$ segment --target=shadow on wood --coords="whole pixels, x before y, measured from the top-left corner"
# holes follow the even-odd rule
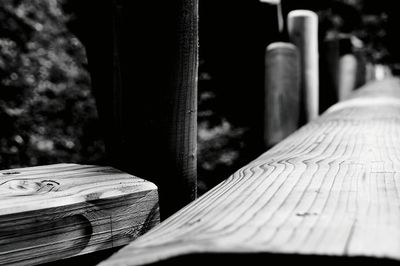
[[[391,266],[398,265],[398,261],[386,259],[382,259],[361,257],[349,257],[327,256],[303,255],[296,255],[286,254],[282,255],[261,253],[256,254],[236,253],[227,253],[223,254],[215,253],[209,253],[205,254],[194,254],[181,256],[149,265],[154,266],[182,266],[191,265],[195,262],[199,265],[205,265],[209,264],[214,265],[245,265],[250,264],[255,266],[270,265],[302,265],[319,266],[323,265],[325,266],[332,265],[337,266],[339,265],[344,266],[353,265],[374,266],[378,265],[383,266]]]

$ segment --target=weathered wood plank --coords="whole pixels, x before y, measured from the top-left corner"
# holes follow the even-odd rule
[[[57,260],[126,244],[145,232],[159,222],[157,188],[154,184],[110,167],[70,164],[57,164],[55,165],[33,167],[0,171],[0,265],[30,265]]]
[[[371,84],[355,92],[351,98],[332,107],[323,115],[304,127],[240,170],[206,194],[174,215],[146,234],[122,249],[100,265],[140,265],[187,254],[225,254],[234,256],[238,254],[287,254],[331,256],[375,258],[387,258],[400,261],[400,82],[397,78]]]

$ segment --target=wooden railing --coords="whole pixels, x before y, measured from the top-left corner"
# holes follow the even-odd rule
[[[141,265],[161,261],[177,265],[179,260],[189,255],[202,254],[200,261],[210,263],[222,253],[224,262],[246,261],[240,257],[252,254],[258,258],[268,259],[271,254],[297,255],[296,260],[305,262],[356,258],[363,259],[385,258],[389,261],[400,261],[400,80],[392,78],[370,84],[358,90],[347,100],[334,105],[320,117],[314,120],[237,172],[202,197],[190,204],[149,232],[122,249],[100,265]]]
[[[348,99],[333,106],[326,112],[284,140],[279,142],[297,128],[302,114],[306,122],[318,117],[319,80],[317,18],[310,10],[291,13],[288,25],[290,39],[294,44],[273,45],[267,54],[266,85],[267,104],[266,129],[266,146],[279,144],[240,170],[202,197],[180,210],[161,224],[105,261],[100,265],[140,265],[158,262],[169,262],[173,265],[193,262],[195,254],[203,254],[202,262],[215,262],[216,255],[225,262],[248,262],[245,254],[270,259],[272,255],[295,254],[304,261],[337,257],[387,258],[394,261],[400,259],[400,191],[398,179],[400,172],[400,80],[389,79],[371,84],[359,90]],[[122,8],[119,0],[112,16],[114,51],[113,64],[103,64],[103,49],[97,49],[92,58],[93,80],[109,89],[98,94],[98,101],[106,131],[106,144],[113,166],[147,178],[158,186],[113,168],[67,164],[0,171],[0,265],[31,265],[59,260],[127,244],[159,222],[158,195],[159,191],[162,216],[167,217],[196,197],[196,127],[198,0],[178,1],[175,6],[167,2],[155,10],[152,3],[143,3],[144,10],[156,11],[157,27],[142,29],[141,23],[129,23],[134,16],[125,12],[125,25],[138,25],[146,42],[136,42],[132,54],[121,56],[122,35],[118,30],[117,14]],[[356,84],[356,65],[349,71],[331,64],[334,87],[345,99]],[[132,90],[129,83],[147,84],[150,79],[151,89]],[[132,62],[141,66],[141,72],[132,78]],[[102,44],[105,36],[96,34],[91,44]],[[329,58],[340,63],[339,56],[334,50]],[[162,50],[159,45],[160,36],[174,36],[163,40]],[[150,62],[157,62],[159,72],[155,72]],[[154,167],[155,153],[159,159]]]

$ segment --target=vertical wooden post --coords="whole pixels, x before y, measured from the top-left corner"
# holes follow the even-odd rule
[[[288,13],[288,30],[290,41],[298,47],[300,53],[301,71],[301,89],[304,96],[303,106],[304,106],[304,122],[307,122],[317,117],[319,113],[319,82],[318,35],[318,16],[313,11],[307,10],[295,10]]]
[[[386,78],[390,76],[391,76],[391,72],[390,68],[387,65],[377,64],[375,66],[375,72],[374,70],[375,75],[375,79],[377,80],[381,80]]]
[[[321,113],[337,102],[338,98],[337,94],[338,82],[338,74],[340,53],[340,49],[338,35],[337,33],[330,33],[325,39],[322,44],[321,50],[320,71],[320,84],[321,88],[324,88],[322,93],[320,93],[319,97],[320,101],[319,106]]]
[[[369,62],[367,62],[366,65],[366,72],[365,77],[366,83],[370,82],[375,80],[374,65],[373,63]]]
[[[93,4],[88,1],[69,0],[76,11],[77,19],[73,26],[86,48],[93,89],[104,132],[107,155],[107,164],[129,173],[151,181],[158,186],[161,218],[166,218],[196,198],[197,88],[198,54],[198,0],[155,1],[135,1],[111,0],[99,1],[93,13]],[[143,13],[152,23],[143,22]]]
[[[300,61],[297,47],[290,43],[279,42],[270,44],[266,49],[265,64],[265,93],[266,97],[265,110],[265,122],[264,139],[266,147],[268,148],[278,143],[297,129],[299,125],[300,97]]]
[[[114,154],[113,158],[114,164],[126,171],[154,182],[159,187],[160,209],[160,215],[163,220],[196,198],[197,179],[196,157],[197,139],[197,84],[198,62],[198,0],[177,0],[175,1],[122,1],[122,13],[121,34],[118,47],[121,51],[123,97],[120,102],[122,106],[122,132],[118,146],[119,154]],[[143,14],[148,14],[152,21],[151,23],[143,23]]]
[[[166,110],[169,114],[167,122],[165,126],[167,129],[167,152],[171,159],[165,158],[171,165],[169,178],[174,180],[168,180],[164,177],[163,183],[170,191],[164,191],[161,200],[168,200],[168,198],[177,199],[176,202],[171,202],[170,208],[165,212],[168,216],[195,199],[197,195],[197,91],[198,69],[198,0],[179,0],[177,5],[176,38],[176,43],[175,60],[171,65],[175,67],[171,77],[170,94],[167,100]],[[173,197],[172,194],[177,194],[177,197]]]
[[[356,57],[352,54],[345,54],[340,58],[339,65],[339,71],[338,94],[338,101],[342,101],[348,98],[352,91],[356,89],[357,75],[357,61]]]
[[[326,67],[328,67],[329,74],[330,78],[329,81],[334,83],[333,84],[334,88],[336,89],[338,85],[338,74],[339,56],[340,58],[339,51],[339,44],[338,37],[335,36],[325,41],[326,51],[326,55],[325,55],[327,63]]]
[[[138,97],[134,102],[140,109],[136,108],[126,119],[127,121],[133,116],[145,126],[145,131],[140,134],[140,138],[128,140],[133,143],[132,148],[139,147],[145,155],[129,162],[132,167],[132,171],[142,171],[142,176],[147,177],[159,187],[160,205],[160,215],[163,220],[177,211],[196,198],[197,190],[197,88],[198,62],[198,0],[178,0],[162,2],[157,1],[157,6],[153,6],[151,2],[144,3],[146,12],[151,13],[156,22],[154,25],[147,25],[141,32],[141,50],[136,51],[136,57],[131,57],[132,62],[127,62],[125,68],[125,79],[131,78],[132,69],[129,64],[140,57],[140,64],[145,67],[145,71],[142,70],[144,77],[138,77],[142,83],[136,84],[138,92],[133,97]],[[135,8],[135,1],[133,1],[131,9]],[[143,93],[147,98],[140,97]],[[142,130],[139,126],[137,130]],[[132,129],[131,133],[135,134]]]
[[[357,72],[356,85],[356,89],[357,89],[365,85],[366,81],[366,65],[367,63],[365,55],[361,52],[356,50],[354,54],[357,60]]]

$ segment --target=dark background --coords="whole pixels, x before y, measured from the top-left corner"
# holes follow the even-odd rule
[[[101,127],[93,95],[101,94],[106,87],[112,86],[112,53],[110,1],[2,0],[0,6],[0,167],[4,169],[62,162],[70,162],[94,164],[108,164],[104,146],[105,130]],[[286,33],[278,34],[276,7],[256,0],[228,1],[199,0],[200,62],[199,75],[198,154],[199,192],[203,193],[266,150],[262,140],[264,100],[263,84],[264,80],[264,49],[270,42],[287,40]],[[346,37],[341,44],[341,53],[354,52],[365,62],[389,64],[396,74],[399,70],[400,53],[397,32],[399,16],[396,11],[395,1],[351,0],[282,0],[284,14],[296,8],[315,10],[320,18],[320,55],[324,52],[324,41],[332,32],[359,38],[363,43],[363,47],[353,47]],[[156,53],[143,55],[140,48],[150,39],[153,48],[162,47],[168,37],[159,30],[160,25],[152,25],[152,18],[165,11],[160,1],[134,1],[124,6],[132,19],[120,25],[133,33],[123,38],[126,53],[137,54],[138,62],[132,62],[132,77],[137,79],[132,82],[132,88],[143,90],[143,95],[151,95],[150,86],[157,86],[157,77],[138,77],[136,68],[163,67]],[[324,110],[336,101],[335,95],[329,88],[325,64],[321,56],[321,109]],[[101,73],[102,79],[90,78],[89,71]]]

